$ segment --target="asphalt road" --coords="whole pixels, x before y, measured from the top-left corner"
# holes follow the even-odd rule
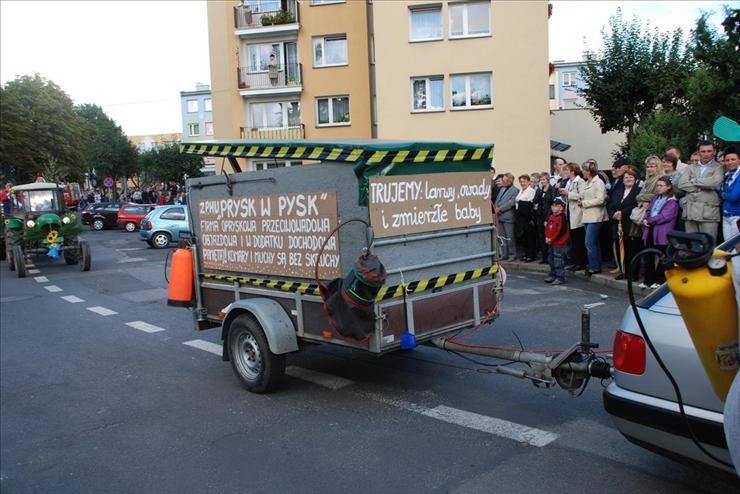
[[[595,380],[578,399],[559,389],[538,389],[527,382],[492,373],[490,368],[429,347],[378,358],[320,345],[288,357],[289,373],[278,392],[267,395],[250,394],[241,387],[228,365],[212,352],[220,342],[218,329],[197,333],[188,310],[167,307],[163,263],[167,251],[152,250],[134,234],[113,230],[85,234],[92,246],[93,271],[84,273],[60,260],[38,259],[27,278],[18,280],[3,261],[0,266],[0,486],[2,493],[369,492],[563,492],[731,492],[737,487],[716,474],[685,466],[631,445],[614,429],[601,404],[601,384]],[[501,317],[474,337],[481,342],[518,346],[517,336],[526,348],[565,348],[579,337],[579,306],[586,303],[605,302],[592,312],[592,339],[608,349],[628,301],[623,293],[575,280],[559,288],[542,283],[543,275],[510,273]]]

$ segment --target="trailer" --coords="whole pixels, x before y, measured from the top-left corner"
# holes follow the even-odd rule
[[[502,299],[506,275],[498,262],[499,239],[491,204],[493,146],[447,142],[367,141],[300,141],[226,141],[181,144],[181,153],[228,159],[236,173],[187,180],[190,235],[173,257],[168,303],[191,308],[197,330],[221,328],[223,361],[230,361],[236,376],[250,392],[267,392],[277,388],[285,369],[285,355],[312,344],[331,344],[379,355],[427,344],[462,352],[477,353],[529,363],[525,370],[505,373],[575,390],[594,367],[607,376],[609,369],[593,360],[586,326],[580,342],[561,355],[545,355],[505,349],[474,348],[456,341],[453,336],[491,321]],[[302,161],[303,165],[242,173],[236,158]]]

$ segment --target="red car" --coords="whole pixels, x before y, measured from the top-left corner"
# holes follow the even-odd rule
[[[153,204],[122,204],[118,212],[117,220],[118,226],[125,228],[125,231],[132,232],[140,228],[141,221],[146,215],[157,206]]]

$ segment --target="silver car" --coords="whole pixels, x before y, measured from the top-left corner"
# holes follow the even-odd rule
[[[614,352],[615,379],[603,393],[604,408],[612,416],[619,431],[630,441],[642,447],[675,459],[690,459],[732,472],[733,470],[711,459],[694,444],[680,414],[673,387],[643,340],[631,307],[627,310],[615,337]],[[686,413],[694,433],[705,448],[716,457],[731,464],[723,427],[723,404],[714,393],[690,338],[673,296],[665,285],[637,303],[638,309],[646,331],[657,351],[677,382],[682,394]],[[721,245],[722,250],[740,249],[740,234]]]

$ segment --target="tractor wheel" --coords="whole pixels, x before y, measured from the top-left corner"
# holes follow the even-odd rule
[[[91,268],[91,253],[89,245],[86,241],[79,241],[79,263],[81,271],[89,271]]]
[[[13,250],[13,264],[18,278],[22,278],[26,276],[25,256],[24,256],[22,247],[19,245],[14,245]]]
[[[75,250],[64,250],[63,254],[66,265],[73,265],[79,263],[79,245]]]

